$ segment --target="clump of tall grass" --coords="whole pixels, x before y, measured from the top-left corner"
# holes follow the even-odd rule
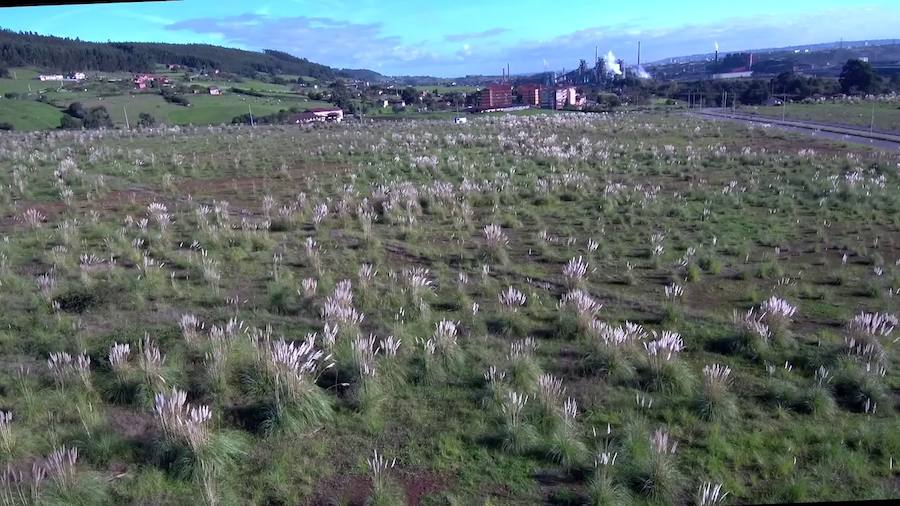
[[[487,321],[488,328],[496,331],[510,337],[517,337],[527,334],[528,320],[519,312],[527,304],[528,296],[514,287],[510,286],[498,293],[499,311]]]
[[[671,322],[676,322],[680,320],[682,315],[682,311],[680,305],[680,300],[684,294],[684,290],[682,286],[676,283],[672,283],[664,287],[665,303],[665,320]]]
[[[500,436],[503,448],[512,453],[521,453],[531,446],[535,439],[534,428],[525,420],[525,408],[529,400],[529,396],[512,390],[507,390],[500,403],[500,410],[501,419]]]
[[[625,321],[623,325],[613,326],[599,320],[593,320],[589,329],[590,343],[590,354],[588,360],[588,367],[598,369],[611,379],[617,381],[627,381],[633,377],[635,371],[631,358],[635,351],[636,344],[645,338],[647,334],[641,325]]]
[[[575,399],[569,397],[557,411],[558,422],[552,430],[550,437],[549,454],[552,459],[563,467],[566,471],[570,471],[580,466],[587,452],[586,446],[579,438],[577,423],[578,407]]]
[[[375,449],[372,457],[366,460],[371,478],[372,486],[371,493],[365,504],[371,506],[392,506],[403,502],[402,492],[399,488],[391,479],[389,473],[396,465],[396,458],[389,461]]]
[[[288,431],[294,431],[310,424],[316,424],[330,419],[332,412],[332,402],[328,395],[316,384],[321,374],[335,365],[331,356],[316,347],[314,333],[299,342],[290,342],[280,339],[274,342],[267,338],[256,343],[257,359],[265,373],[267,381],[263,381],[259,378],[253,378],[261,383],[262,391],[273,397],[274,408],[267,423],[268,429],[282,428]]]
[[[697,506],[718,506],[724,503],[725,499],[728,495],[728,492],[722,492],[722,484],[720,483],[704,482],[698,489],[695,499]]]
[[[90,368],[91,360],[89,356],[83,353],[74,357],[66,352],[59,352],[55,353],[50,353],[47,363],[57,387],[62,388],[66,386],[70,386],[74,380],[79,381],[87,391],[91,391],[93,388],[91,380],[91,373]]]
[[[160,350],[157,344],[146,334],[141,342],[138,357],[138,366],[144,377],[144,384],[149,386],[152,390],[157,391],[163,389],[167,382],[163,374],[164,372],[165,356]]]
[[[15,469],[9,463],[5,472],[0,474],[0,501],[7,505],[27,505],[42,504],[49,499],[65,504],[78,499],[90,501],[100,500],[99,495],[102,491],[98,483],[92,483],[88,494],[79,497],[79,475],[77,467],[79,453],[77,448],[64,446],[55,449],[47,456],[32,463],[30,473]],[[47,497],[49,491],[51,497]]]
[[[509,387],[506,382],[507,377],[507,373],[492,364],[483,374],[484,382],[486,390],[485,397],[483,402],[485,406],[494,405],[498,406]]]
[[[13,430],[13,413],[10,411],[4,411],[0,410],[0,440],[7,455],[11,455],[15,441],[15,436]]]
[[[595,473],[588,484],[588,500],[587,504],[591,506],[615,506],[628,503],[627,496],[627,491],[613,480],[612,474],[612,470],[615,465],[618,453],[610,454],[605,452],[601,452],[595,457],[594,464]]]
[[[589,506],[610,506],[627,504],[631,501],[627,491],[615,478],[613,474],[619,454],[614,448],[611,436],[611,428],[608,424],[607,429],[593,462],[594,472],[588,483],[587,492]],[[596,429],[593,436],[597,436]]]
[[[559,302],[559,309],[562,316],[567,310],[575,313],[578,332],[580,336],[587,337],[590,335],[590,331],[598,313],[602,309],[603,305],[601,304],[588,293],[580,289],[576,289],[566,293]]]
[[[812,414],[830,416],[835,412],[836,404],[832,392],[832,376],[830,371],[824,366],[820,366],[814,374],[813,385],[805,392],[805,405],[807,410]]]
[[[380,383],[378,379],[376,356],[380,350],[376,342],[375,334],[371,334],[366,338],[358,335],[351,343],[355,380],[353,397],[359,410],[368,416],[370,421],[376,421],[376,411],[383,397]]]
[[[542,373],[538,376],[536,400],[538,401],[538,408],[540,424],[544,429],[551,430],[559,425],[565,389],[562,384],[562,380],[547,373]]]
[[[701,415],[708,420],[720,420],[733,417],[737,411],[737,405],[729,390],[732,379],[730,368],[719,364],[705,365],[702,372],[703,379],[702,384],[702,394],[699,401]]]
[[[650,451],[645,464],[642,491],[647,497],[658,503],[671,504],[677,503],[681,488],[681,476],[676,466],[675,457],[678,444],[664,429],[657,429],[650,437]]]
[[[848,352],[852,356],[858,356],[865,360],[882,364],[886,364],[886,354],[883,341],[889,337],[898,323],[897,317],[887,313],[872,313],[860,312],[847,323],[845,342]]]
[[[206,501],[211,504],[217,504],[220,496],[218,485],[224,471],[230,468],[236,458],[244,453],[242,441],[226,433],[216,434],[212,429],[212,412],[208,405],[195,405],[187,403],[187,393],[173,386],[169,392],[158,392],[154,399],[154,414],[162,429],[167,446],[164,450],[178,454],[183,450],[188,452],[187,458],[179,458],[179,464],[186,466],[183,470],[191,473],[201,486]]]
[[[484,227],[483,232],[485,243],[485,248],[492,259],[497,262],[503,264],[508,260],[506,253],[506,247],[508,246],[509,240],[507,236],[499,225],[495,224],[489,224]]]
[[[564,267],[563,270],[563,277],[565,281],[565,284],[571,291],[582,285],[587,275],[589,266],[587,262],[583,260],[583,257],[579,256],[579,257],[570,259]]]
[[[771,330],[774,337],[783,340],[787,339],[789,327],[797,311],[796,307],[785,300],[773,295],[762,303],[760,307],[760,313],[763,319]]]
[[[534,355],[538,347],[537,341],[534,338],[528,337],[511,343],[506,357],[509,364],[509,370],[512,383],[519,388],[526,391],[533,391],[537,385],[541,370],[536,361]]]
[[[404,289],[408,295],[412,307],[416,309],[418,317],[422,319],[428,318],[430,311],[430,307],[428,303],[428,296],[432,294],[434,282],[431,277],[429,269],[421,267],[415,267],[403,270],[403,279],[405,283]]]
[[[658,390],[663,391],[685,393],[691,388],[691,376],[679,359],[679,354],[685,349],[681,335],[676,332],[665,330],[658,333],[653,331],[651,341],[645,341],[644,344],[647,369],[651,377],[650,385]]]
[[[767,352],[772,333],[762,314],[756,313],[752,308],[745,313],[739,313],[736,309],[733,314],[733,321],[738,331],[737,342],[737,348],[742,351],[754,357],[764,356]]]
[[[183,314],[178,321],[178,326],[184,339],[187,343],[192,345],[197,343],[205,331],[205,325],[199,318],[192,314]]]
[[[335,287],[333,293],[326,297],[321,309],[321,314],[324,321],[337,331],[336,340],[331,344],[334,344],[334,353],[340,361],[344,362],[348,360],[350,352],[349,346],[350,340],[356,337],[359,333],[359,325],[364,321],[364,315],[353,306],[352,283],[348,280],[341,280]]]
[[[527,303],[527,296],[520,291],[510,285],[506,290],[502,291],[498,296],[501,307],[505,311],[515,313]]]

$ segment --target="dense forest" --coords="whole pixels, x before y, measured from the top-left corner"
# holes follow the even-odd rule
[[[200,69],[216,69],[225,72],[249,76],[260,73],[294,74],[326,79],[343,76],[345,72],[279,51],[269,50],[258,52],[201,44],[180,44],[113,42],[99,43],[0,29],[0,63],[10,67],[29,66],[63,71],[88,70],[141,72],[151,70],[154,63],[177,64]]]

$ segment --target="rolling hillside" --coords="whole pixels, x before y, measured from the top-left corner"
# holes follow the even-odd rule
[[[140,72],[152,70],[154,64],[177,64],[195,68],[217,69],[224,72],[249,76],[259,73],[291,74],[326,79],[338,77],[352,77],[361,74],[371,81],[382,76],[374,71],[360,70],[339,70],[282,52],[273,50],[257,52],[203,44],[177,44],[134,42],[114,42],[100,43],[28,33],[21,33],[0,29],[0,66],[15,67],[30,66],[62,71],[88,70]]]

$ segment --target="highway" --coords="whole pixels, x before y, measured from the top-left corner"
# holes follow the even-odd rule
[[[771,126],[784,130],[806,133],[818,138],[861,144],[889,151],[900,152],[900,133],[895,133],[876,131],[871,132],[867,129],[855,128],[844,125],[836,125],[798,120],[784,120],[768,117],[757,116],[714,109],[691,110],[688,115],[700,118],[721,121],[731,121],[743,123]]]

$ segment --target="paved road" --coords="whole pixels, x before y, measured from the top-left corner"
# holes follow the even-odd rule
[[[874,132],[845,126],[795,120],[789,120],[783,121],[779,119],[749,115],[739,113],[735,114],[713,109],[691,111],[687,114],[700,118],[723,121],[731,121],[749,124],[758,124],[770,126],[785,130],[806,133],[818,138],[841,141],[866,145],[894,152],[900,152],[900,134],[896,134],[884,132]]]

